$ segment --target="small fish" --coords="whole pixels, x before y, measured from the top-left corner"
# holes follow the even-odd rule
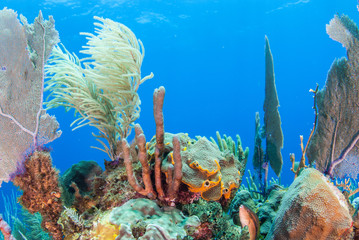
[[[244,205],[240,205],[239,210],[239,214],[241,225],[242,227],[247,226],[248,226],[248,230],[250,235],[250,240],[255,240],[257,236],[259,233],[259,221],[257,216],[254,212]]]

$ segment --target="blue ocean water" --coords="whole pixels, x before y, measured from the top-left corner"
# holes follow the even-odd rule
[[[35,1],[15,0],[1,0],[0,6],[13,9],[27,18],[31,23],[41,9],[46,20],[50,14],[54,17],[61,41],[69,51],[82,56],[79,52],[86,43],[86,38],[78,33],[94,31],[93,16],[105,17],[122,23],[129,27],[144,44],[146,51],[142,69],[143,77],[153,71],[155,77],[140,86],[141,115],[138,121],[144,130],[148,140],[155,134],[152,96],[154,89],[162,85],[167,89],[164,106],[165,130],[172,133],[187,132],[191,137],[200,136],[215,137],[216,131],[234,137],[238,133],[241,137],[243,146],[249,146],[250,154],[248,162],[250,169],[254,143],[254,115],[258,110],[263,117],[264,83],[264,35],[268,36],[273,54],[277,89],[280,105],[280,112],[284,137],[282,184],[289,185],[295,177],[290,170],[289,153],[295,153],[298,159],[301,155],[299,135],[303,135],[305,143],[313,125],[314,116],[312,95],[309,90],[319,84],[321,89],[324,85],[327,73],[334,59],[345,56],[345,49],[337,42],[330,39],[326,33],[325,27],[336,13],[349,15],[355,22],[359,22],[359,13],[356,7],[358,1],[352,0],[341,1],[329,0],[281,0],[275,1],[259,0],[184,0],[180,1],[128,0],[102,0],[98,1],[56,0]],[[58,119],[63,136],[51,143],[53,163],[62,173],[73,164],[82,160],[96,160],[102,167],[104,159],[110,160],[107,155],[89,146],[100,146],[91,133],[98,131],[94,128],[86,127],[73,131],[69,125],[74,119],[73,112],[66,113],[62,107],[48,111]],[[6,194],[11,188],[11,184],[4,184],[1,190]]]

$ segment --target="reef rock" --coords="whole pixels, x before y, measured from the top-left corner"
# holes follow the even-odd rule
[[[267,235],[275,218],[281,202],[283,197],[285,194],[287,190],[283,188],[279,185],[275,186],[273,186],[265,202],[259,206],[257,213],[258,218],[261,223],[260,229],[260,233],[265,236],[266,235]]]
[[[173,208],[161,209],[154,201],[147,199],[143,199],[132,199],[120,207],[114,208],[111,212],[108,219],[109,223],[120,228],[120,233],[116,236],[116,240],[134,239],[145,240],[155,239],[158,240],[172,240],[183,239],[187,234],[186,230],[198,227],[200,223],[198,217],[194,216],[188,217],[184,217],[178,209]]]
[[[332,240],[343,239],[352,232],[352,219],[345,198],[341,193],[325,176],[315,169],[310,168],[304,170],[295,180],[284,195],[275,220],[265,240],[276,239],[315,239]]]

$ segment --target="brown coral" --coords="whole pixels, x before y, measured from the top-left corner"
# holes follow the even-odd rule
[[[62,206],[60,198],[61,196],[58,180],[59,175],[57,170],[52,167],[52,161],[49,152],[41,152],[37,151],[26,158],[24,165],[25,173],[16,176],[13,181],[15,185],[20,187],[24,194],[20,197],[20,201],[23,206],[28,209],[30,213],[40,212],[42,219],[42,228],[49,232],[55,240],[62,239],[62,231],[61,226],[57,224],[59,218],[62,210]]]

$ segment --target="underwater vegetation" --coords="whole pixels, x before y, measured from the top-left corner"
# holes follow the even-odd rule
[[[81,33],[89,41],[81,52],[87,56],[81,59],[59,44],[59,35],[55,28],[54,19],[44,20],[41,12],[30,25],[24,16],[20,16],[21,24],[14,10],[4,8],[0,13],[0,28],[4,29],[0,36],[0,131],[0,183],[10,181],[21,190],[21,196],[4,201],[8,207],[5,215],[0,215],[1,239],[123,239],[189,240],[224,239],[254,240],[260,239],[359,239],[359,186],[356,179],[359,171],[350,164],[358,159],[357,142],[359,138],[358,108],[359,54],[359,29],[346,15],[336,15],[327,26],[327,34],[346,48],[348,57],[335,60],[331,67],[324,87],[313,90],[315,115],[312,131],[306,144],[301,140],[302,155],[298,163],[293,153],[289,160],[293,165],[294,180],[289,187],[282,186],[278,180],[268,180],[269,165],[280,178],[283,162],[281,151],[284,142],[279,111],[279,102],[275,82],[273,55],[268,40],[265,36],[265,77],[264,126],[260,125],[259,112],[255,117],[255,146],[252,159],[255,172],[246,178],[247,186],[242,184],[250,149],[244,148],[239,134],[235,139],[217,132],[215,138],[200,136],[192,138],[186,133],[166,133],[163,108],[166,91],[162,85],[153,91],[153,109],[156,135],[146,139],[146,132],[136,121],[140,116],[140,98],[138,91],[141,84],[154,77],[152,73],[142,78],[141,67],[145,54],[144,46],[131,30],[122,24],[105,18],[95,17],[95,33]],[[52,165],[51,151],[44,146],[60,136],[59,124],[53,116],[47,115],[46,110],[61,107],[75,112],[74,129],[90,125],[99,132],[93,134],[101,147],[93,147],[107,153],[109,160],[105,160],[105,170],[94,161],[80,161],[61,175]],[[49,99],[43,100],[44,91],[49,91]],[[15,203],[16,199],[22,206],[20,214]],[[134,130],[134,139],[129,139],[132,130]]]

